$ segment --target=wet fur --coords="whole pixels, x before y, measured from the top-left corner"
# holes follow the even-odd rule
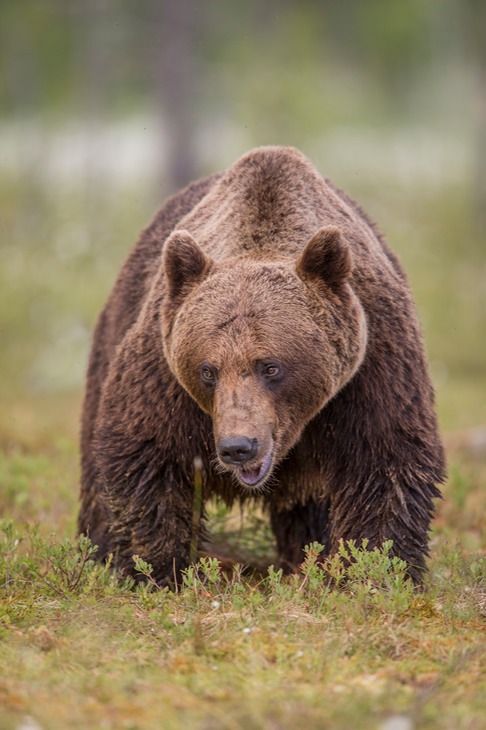
[[[157,582],[170,582],[188,565],[191,539],[195,455],[203,458],[204,498],[217,494],[229,503],[249,497],[230,475],[214,468],[214,443],[211,417],[201,409],[180,384],[166,358],[161,328],[170,329],[187,295],[185,279],[167,294],[168,280],[161,259],[164,244],[175,229],[183,229],[193,236],[213,266],[228,267],[228,292],[233,286],[229,259],[245,257],[258,266],[268,264],[268,272],[262,279],[262,299],[271,301],[272,287],[279,286],[278,261],[297,260],[308,242],[324,225],[336,227],[352,252],[351,286],[366,314],[368,337],[365,357],[355,375],[304,428],[300,438],[276,469],[258,497],[268,507],[282,564],[297,564],[302,557],[302,547],[315,539],[325,543],[327,552],[334,551],[340,539],[369,539],[370,548],[392,538],[395,552],[408,562],[410,575],[419,583],[424,569],[433,504],[445,469],[419,326],[406,279],[396,258],[370,221],[349,197],[320,176],[301,153],[288,148],[262,148],[250,152],[224,173],[192,184],[165,203],[128,258],[96,326],[89,366],[82,424],[82,479],[79,529],[100,546],[98,557],[104,559],[113,552],[116,565],[125,573],[133,572],[132,554],[139,554],[153,565]],[[218,301],[201,303],[202,323],[206,306],[222,312],[221,327],[233,327],[231,316],[224,313],[226,293],[222,292]],[[284,407],[298,409],[299,392],[305,392],[307,374],[305,366],[295,382],[295,398]],[[308,282],[309,297],[318,309],[323,286]],[[195,285],[211,271],[203,263],[194,267]],[[275,341],[292,344],[288,331],[280,331],[277,317]],[[336,324],[335,347],[346,351]],[[330,285],[325,296],[334,296]]]

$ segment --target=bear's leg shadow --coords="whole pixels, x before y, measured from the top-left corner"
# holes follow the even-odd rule
[[[304,504],[297,504],[286,510],[279,510],[272,505],[270,511],[271,526],[276,539],[279,563],[286,573],[297,570],[305,557],[304,548],[312,542],[318,542],[324,547],[323,556],[329,552],[329,500],[320,501],[311,499]]]

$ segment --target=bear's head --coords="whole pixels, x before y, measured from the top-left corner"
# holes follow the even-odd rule
[[[216,452],[221,468],[233,473],[241,484],[250,489],[264,486],[275,467],[298,441],[306,425],[351,378],[362,363],[366,346],[366,321],[362,307],[351,286],[351,251],[336,227],[327,227],[318,231],[308,242],[296,261],[282,254],[269,258],[250,253],[218,262],[208,258],[188,231],[175,231],[165,244],[163,262],[166,290],[162,311],[162,330],[165,354],[170,367],[178,381],[203,410],[212,416]]]

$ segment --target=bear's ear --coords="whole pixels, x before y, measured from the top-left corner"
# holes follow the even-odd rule
[[[304,279],[320,279],[332,288],[337,288],[349,279],[352,269],[352,259],[348,244],[343,240],[339,229],[333,226],[329,226],[321,229],[309,240],[296,263],[297,274]]]
[[[163,265],[168,285],[168,294],[171,299],[177,298],[184,290],[188,290],[191,286],[203,280],[212,265],[212,260],[205,255],[189,232],[182,230],[173,232],[165,244],[163,254]]]

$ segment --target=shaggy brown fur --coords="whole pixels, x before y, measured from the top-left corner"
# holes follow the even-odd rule
[[[392,538],[395,553],[408,561],[410,575],[419,582],[427,552],[427,534],[438,484],[444,477],[444,463],[418,322],[404,273],[394,255],[361,210],[346,195],[320,176],[305,157],[294,149],[271,147],[252,150],[223,174],[193,184],[167,202],[129,256],[96,329],[90,363],[82,429],[82,486],[79,531],[89,532],[103,560],[111,552],[119,569],[131,573],[133,553],[152,563],[157,582],[169,582],[189,564],[195,457],[203,459],[204,498],[217,494],[229,503],[257,496],[268,506],[282,564],[299,565],[305,544],[318,539],[331,553],[340,540],[368,538],[370,548]]]

